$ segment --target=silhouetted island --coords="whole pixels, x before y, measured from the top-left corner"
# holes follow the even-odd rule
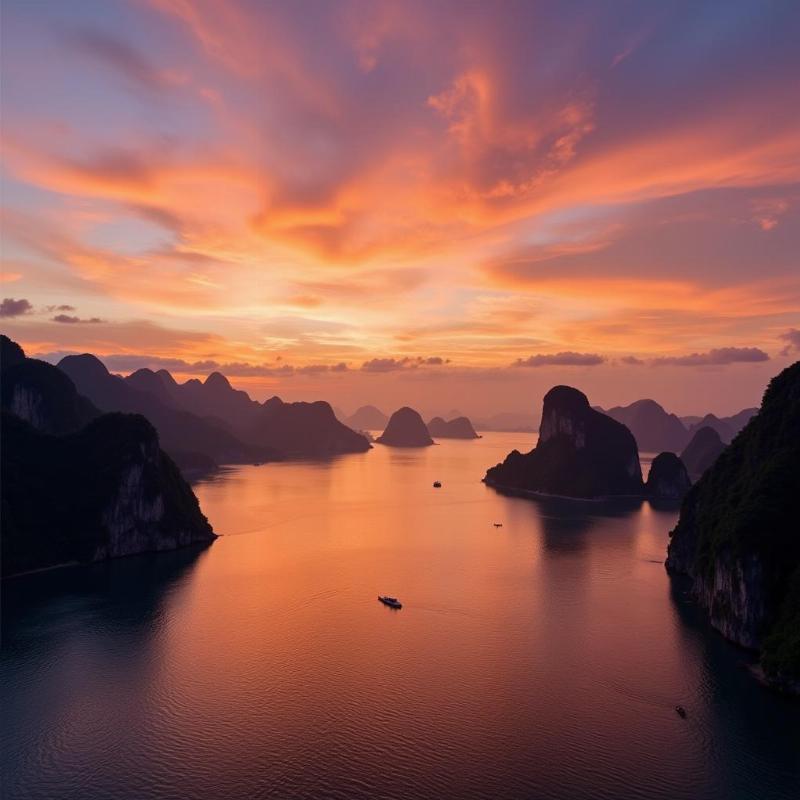
[[[252,425],[250,435],[253,441],[293,457],[326,457],[346,453],[365,452],[371,448],[368,439],[340,422],[335,416],[332,407],[326,401],[286,403],[276,396],[266,401],[260,408]]]
[[[625,426],[606,415],[591,408],[586,395],[570,386],[555,386],[544,396],[538,444],[530,453],[523,454],[516,450],[512,451],[503,462],[488,470],[484,479],[487,484],[500,489],[590,499],[624,495],[643,496],[644,488],[635,438]]]
[[[675,453],[666,451],[661,453],[653,459],[645,487],[646,494],[652,501],[671,504],[678,503],[683,499],[691,486],[691,481],[683,461]]]
[[[676,415],[669,413],[656,401],[649,399],[641,399],[627,406],[617,406],[604,411],[609,416],[625,425],[634,436],[640,450],[650,452],[672,451],[676,452],[681,450],[689,440],[689,434],[683,423]]]
[[[463,415],[450,420],[446,420],[440,417],[434,417],[427,424],[428,431],[431,436],[437,438],[474,439],[480,438],[474,429],[469,419]]]
[[[383,431],[389,419],[384,413],[374,406],[370,405],[358,407],[358,409],[344,422],[351,428],[358,431]]]
[[[216,536],[200,510],[196,497],[170,458],[160,449],[156,430],[141,415],[102,414],[85,398],[80,396],[71,380],[58,367],[26,357],[19,346],[2,336],[2,373],[2,572],[5,576],[72,562],[88,562],[137,553],[211,542]]]
[[[687,446],[681,454],[681,459],[684,463],[691,478],[696,481],[716,460],[726,447],[715,428],[704,426],[697,429]]]
[[[800,538],[796,508],[800,485],[800,362],[796,362],[773,379],[766,391],[761,408],[688,493],[668,547],[667,571],[690,576],[692,592],[709,614],[712,625],[734,642],[761,651],[761,663],[766,680],[779,687],[800,693]]]
[[[403,407],[393,413],[383,433],[376,441],[382,444],[399,447],[417,447],[433,445],[434,443],[430,436],[427,428],[418,412],[408,407]]]

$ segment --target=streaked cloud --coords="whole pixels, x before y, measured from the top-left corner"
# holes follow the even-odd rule
[[[676,356],[664,356],[653,359],[652,363],[656,366],[716,366],[740,363],[746,363],[761,362],[769,360],[769,355],[761,349],[754,347],[727,347],[713,349],[707,352]]]
[[[553,354],[540,354],[532,355],[524,359],[520,358],[516,360],[512,366],[521,367],[564,366],[596,366],[604,363],[607,359],[601,355],[590,353],[582,353],[566,351]]]
[[[323,380],[337,371],[377,387],[381,373],[420,383],[464,369],[465,380],[537,381],[572,366],[592,366],[595,376],[622,369],[633,387],[643,364],[714,365],[724,377],[752,350],[770,354],[780,331],[796,330],[800,314],[800,108],[796,101],[800,9],[750,0],[710,4],[698,18],[696,3],[632,4],[625,12],[566,0],[506,4],[501,15],[488,3],[344,0],[334,4],[257,3],[250,0],[121,0],[103,6],[103,15],[79,3],[65,16],[56,4],[11,4],[4,15],[3,224],[3,278],[33,307],[9,320],[35,353],[74,348],[129,358],[151,352],[191,369],[204,362],[235,365],[245,380],[272,386],[283,374]],[[508,370],[527,361],[537,370]]]

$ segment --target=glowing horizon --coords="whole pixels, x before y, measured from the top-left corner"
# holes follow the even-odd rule
[[[572,383],[606,406],[650,395],[678,413],[731,412],[758,402],[765,382],[800,353],[800,54],[800,13],[792,3],[636,4],[628,7],[542,2],[491,4],[396,2],[278,3],[166,0],[31,4],[4,2],[2,34],[3,329],[34,356],[93,351],[117,371],[165,366],[183,379],[219,370],[256,396],[323,397],[351,409],[370,401],[388,407],[399,396],[433,411],[465,406],[472,413],[528,407],[553,382]]]

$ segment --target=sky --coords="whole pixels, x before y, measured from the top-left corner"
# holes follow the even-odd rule
[[[164,365],[181,380],[219,370],[257,398],[327,399],[347,411],[370,401],[389,411],[406,402],[431,413],[536,410],[547,388],[561,382],[584,389],[593,403],[609,406],[651,396],[676,413],[730,413],[758,403],[768,379],[800,355],[800,5],[792,0],[549,2],[245,0],[2,0],[0,103],[2,144],[2,329],[33,355],[54,361],[66,353],[93,351],[117,372]]]

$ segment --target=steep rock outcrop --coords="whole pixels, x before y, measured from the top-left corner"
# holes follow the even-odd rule
[[[672,504],[680,502],[684,497],[690,488],[691,482],[685,466],[681,459],[673,452],[662,452],[653,459],[645,488],[646,495],[653,501]]]
[[[525,491],[587,499],[626,495],[642,495],[644,490],[636,440],[624,425],[591,408],[585,394],[571,387],[557,385],[545,395],[537,447],[526,455],[513,450],[503,462],[488,470],[484,479],[487,484],[506,490]]]
[[[440,417],[434,417],[427,424],[428,431],[432,437],[439,438],[472,439],[480,438],[473,428],[472,424],[468,418],[464,416],[460,416],[450,420],[446,420]]]
[[[0,391],[0,406],[29,423],[36,429],[47,433],[60,434],[78,430],[101,413],[87,399],[79,394],[72,381],[57,368],[46,362],[25,358],[23,353],[22,360],[12,359],[10,366],[4,358]]]
[[[284,403],[279,397],[272,397],[261,406],[251,432],[252,440],[262,445],[279,451],[290,457],[327,457],[340,454],[368,451],[372,447],[366,437],[352,430],[337,420],[329,403],[323,401]]]
[[[688,493],[682,506],[679,521],[671,534],[666,565],[668,572],[688,575],[693,593],[707,611],[712,624],[728,638],[745,647],[760,649],[766,677],[777,685],[800,690],[800,528],[797,523],[797,499],[800,493],[800,364],[796,362],[771,381],[759,411]]]
[[[3,575],[7,575],[69,562],[88,562],[145,551],[171,549],[189,544],[211,541],[215,537],[192,492],[170,459],[161,451],[155,429],[141,416],[101,413],[79,393],[70,378],[53,365],[25,357],[22,350],[9,341],[3,343],[3,351],[19,357],[3,360],[0,381],[2,388],[2,510],[0,514]]]
[[[718,433],[714,428],[707,426],[697,428],[689,443],[681,454],[681,459],[684,463],[689,474],[693,480],[697,480],[714,463],[725,447]]]
[[[660,404],[650,399],[641,399],[627,406],[619,406],[608,409],[604,413],[625,425],[634,436],[641,451],[655,452],[668,451],[677,452],[685,446],[689,438],[688,430],[676,415],[668,413]]]
[[[90,562],[136,553],[173,549],[192,544],[209,542],[216,538],[188,484],[184,481],[174,463],[160,450],[156,431],[141,415],[103,414],[81,430],[64,436],[45,435],[14,415],[3,411],[2,571],[6,575],[72,562]]]
[[[434,444],[422,419],[418,412],[408,407],[403,407],[393,413],[383,433],[376,441],[382,444],[397,447],[422,447]]]

